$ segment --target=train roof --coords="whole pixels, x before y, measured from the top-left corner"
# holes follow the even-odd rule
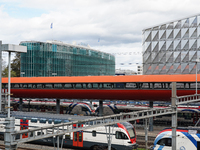
[[[137,82],[195,82],[196,80],[196,75],[194,74],[180,74],[176,75],[140,75],[120,76],[75,76],[55,77],[12,77],[11,79],[11,83],[114,83]],[[8,78],[2,78],[2,83],[8,83]],[[200,83],[200,73],[197,77],[197,78]]]

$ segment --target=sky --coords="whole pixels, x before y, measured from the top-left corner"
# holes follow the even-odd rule
[[[200,13],[199,8],[200,4],[200,0],[118,0],[43,0],[0,0],[0,38],[3,44],[18,44],[22,41],[31,41],[29,40],[46,42],[48,40],[56,40],[71,44],[75,42],[78,44],[82,43],[89,44],[91,48],[115,55],[116,61],[116,69],[127,69],[136,71],[136,66],[142,64],[142,30],[149,27],[175,20],[191,16]],[[7,53],[3,52],[4,59],[7,60]],[[50,28],[51,23],[53,23],[53,28]]]

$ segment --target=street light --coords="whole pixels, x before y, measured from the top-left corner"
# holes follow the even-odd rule
[[[16,52],[25,53],[27,52],[27,48],[26,46],[22,46],[10,44],[2,44],[2,41],[0,41],[0,53],[2,53],[2,51],[7,51],[9,53],[8,62],[8,118],[10,118],[10,79],[11,71],[10,67],[11,69],[11,63],[10,65],[11,59],[11,52]],[[0,99],[0,112],[1,110],[1,97]],[[0,77],[0,79],[0,84],[3,84],[1,83],[2,81]],[[2,89],[2,87],[0,87],[0,92]],[[1,91],[0,93],[0,98],[1,96]],[[1,69],[0,71],[1,73]]]

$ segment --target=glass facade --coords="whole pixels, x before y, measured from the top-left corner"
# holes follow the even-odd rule
[[[27,53],[21,53],[21,64],[20,68],[21,76],[26,77],[52,76],[73,76],[104,75],[115,75],[115,57],[110,54],[101,52],[87,47],[76,45],[67,44],[60,42],[53,42],[55,41],[46,42],[26,41],[19,44],[27,47]]]
[[[196,59],[200,57],[200,15],[196,15],[190,17],[170,22],[149,28],[143,30],[143,74],[195,74],[196,71]],[[198,69],[198,73],[200,73],[200,64],[197,68]]]

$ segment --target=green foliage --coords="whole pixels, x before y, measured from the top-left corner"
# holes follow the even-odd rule
[[[2,72],[2,77],[8,77],[8,67],[6,67]],[[11,71],[11,77],[16,77],[16,71],[15,73],[12,69]]]
[[[14,73],[15,71],[15,77],[20,77],[20,53],[16,53],[15,57],[12,62],[11,64],[11,68]],[[12,74],[12,73],[11,72],[11,74]]]
[[[20,53],[16,53],[16,55],[11,64],[11,77],[20,77]],[[2,77],[8,77],[8,65],[6,68],[5,66],[2,72]]]

